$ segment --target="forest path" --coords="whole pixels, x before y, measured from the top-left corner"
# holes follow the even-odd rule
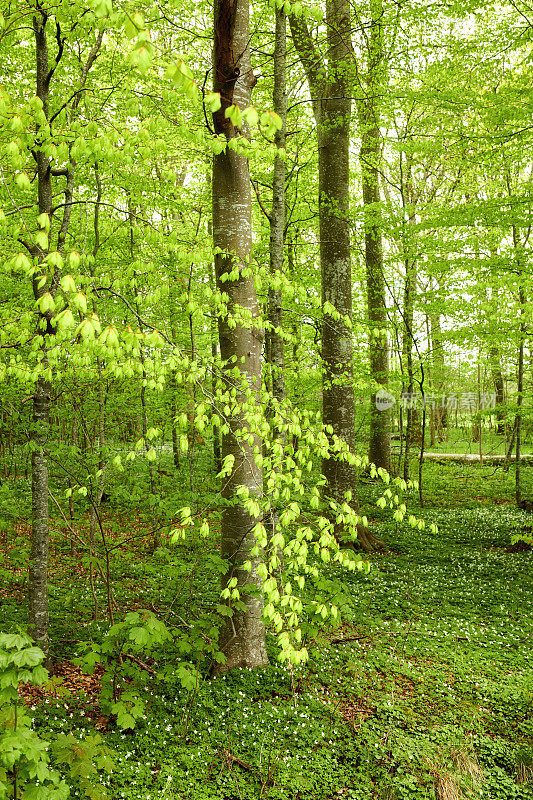
[[[425,452],[423,458],[425,459],[438,461],[442,460],[464,462],[481,462],[488,464],[495,464],[505,462],[506,456],[502,454],[488,455],[484,455],[464,453],[449,453]],[[525,461],[533,462],[533,454],[522,454],[520,460]],[[514,462],[516,459],[515,455],[511,455],[508,459],[509,462]]]

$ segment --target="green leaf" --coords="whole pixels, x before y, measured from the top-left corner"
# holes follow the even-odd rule
[[[221,108],[221,102],[220,93],[210,92],[206,92],[204,99],[205,106],[209,111],[213,113],[217,111]]]
[[[18,652],[13,654],[13,662],[18,666],[25,666],[34,667],[41,663],[44,658],[44,652],[39,648],[34,646],[23,649]]]
[[[112,0],[90,0],[90,6],[94,12],[97,17],[102,18],[109,16],[113,10],[113,5]]]
[[[141,647],[150,643],[151,638],[149,633],[144,626],[140,626],[132,629],[129,634],[129,639],[135,642],[139,646]]]

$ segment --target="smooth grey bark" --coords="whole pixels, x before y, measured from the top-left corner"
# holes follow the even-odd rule
[[[141,409],[141,433],[143,441],[143,450],[145,454],[148,450],[147,443],[147,432],[148,428],[147,419],[146,387],[148,378],[146,370],[144,349],[142,345],[139,346],[139,358],[142,370],[141,375],[141,384],[139,397]],[[129,246],[129,255],[132,266],[135,260],[135,239],[134,228],[135,210],[131,202],[131,198],[128,197]],[[141,333],[144,333],[144,328],[139,303],[139,295],[137,283],[137,274],[135,268],[133,272],[134,284],[134,306]],[[148,461],[148,468],[150,491],[151,496],[154,497],[155,493],[155,479],[153,463]],[[158,544],[154,542],[154,551]]]
[[[413,346],[414,297],[416,290],[416,261],[405,261],[406,270],[404,288],[403,315],[403,336],[402,349],[407,378],[406,390],[408,398],[412,397],[414,389]],[[413,437],[413,431],[416,415],[411,403],[408,402],[406,417],[403,476],[405,481],[409,480],[409,459],[410,449]]]
[[[181,458],[180,445],[176,421],[178,414],[178,386],[176,378],[176,371],[172,370],[169,377],[168,384],[171,397],[171,431],[172,441],[173,463],[176,470],[180,469],[181,463]],[[172,341],[176,347],[178,341],[177,298],[177,282],[171,279],[169,280],[169,318]],[[176,169],[176,187],[183,187],[187,176],[188,168],[188,164],[186,161],[180,169]],[[182,216],[179,213],[174,215],[175,218]]]
[[[173,375],[169,380],[169,387],[171,394],[171,425],[172,441],[173,463],[176,470],[180,469],[180,453],[179,440],[177,428],[175,421],[178,413],[177,398],[177,385]]]
[[[259,520],[243,506],[237,495],[239,486],[246,487],[251,497],[259,499],[262,493],[262,470],[256,462],[254,452],[262,452],[259,437],[251,432],[250,416],[257,412],[261,387],[261,349],[264,334],[259,322],[259,310],[250,263],[252,244],[250,178],[248,160],[244,154],[228,147],[213,158],[212,198],[213,202],[213,242],[215,250],[215,271],[218,287],[228,295],[228,314],[219,318],[220,355],[224,365],[224,379],[228,391],[235,390],[237,401],[229,415],[229,431],[222,436],[222,458],[234,456],[233,466],[221,493],[226,501],[221,525],[221,553],[230,566],[221,581],[224,589],[232,578],[237,578],[237,588],[251,582],[257,589],[257,596],[241,595],[245,608],[234,609],[232,617],[226,617],[219,636],[219,646],[227,661],[216,666],[217,673],[236,667],[255,667],[268,663],[263,618],[262,582],[257,572],[262,559],[260,554],[251,555],[257,543],[253,530]],[[248,106],[254,79],[251,67],[249,44],[249,0],[215,0],[214,19],[214,90],[220,93],[222,106],[213,116],[215,132],[230,141],[243,135],[225,115],[226,109],[234,103],[242,109]],[[247,325],[231,318],[242,309],[249,315],[251,324]],[[244,561],[251,561],[251,572],[241,569]],[[228,277],[236,268],[238,277]]]
[[[353,351],[351,326],[352,310],[352,287],[349,208],[350,181],[349,176],[349,160],[352,75],[355,63],[351,46],[350,6],[348,0],[329,0],[326,5],[326,16],[328,53],[327,64],[323,63],[305,22],[293,14],[289,16],[292,38],[307,76],[317,128],[319,175],[319,223],[322,303],[324,308],[321,334],[323,370],[323,424],[331,427],[334,436],[345,442],[351,452],[355,452],[355,412],[353,378]],[[326,494],[338,503],[345,503],[346,493],[351,493],[351,505],[357,509],[356,469],[346,461],[327,456],[322,463],[322,472],[326,479]],[[381,543],[361,525],[358,530],[358,543],[364,549],[369,550]],[[329,305],[337,312],[330,312]]]
[[[355,446],[352,334],[344,319],[352,316],[352,301],[349,208],[349,137],[351,106],[348,65],[351,61],[351,39],[349,5],[343,0],[334,0],[327,4],[328,48],[328,64],[323,66],[305,22],[291,14],[289,18],[293,40],[307,75],[317,127],[319,172],[319,223],[322,302],[325,307],[321,331],[323,368],[323,423],[332,427],[334,435],[345,441],[353,453]],[[335,458],[324,458],[321,469],[327,480],[327,494],[339,502],[344,502],[346,491],[355,491],[355,469]],[[341,315],[328,313],[328,303]]]
[[[271,385],[271,397],[268,416],[272,427],[272,435],[274,439],[285,441],[285,436],[276,422],[276,415],[286,396],[284,343],[283,334],[283,299],[281,287],[276,286],[284,271],[284,248],[286,215],[285,194],[286,166],[283,158],[276,154],[273,167],[273,180],[272,203],[269,219],[270,227],[270,236],[269,243],[270,275],[274,283],[269,289],[267,306],[266,359],[270,367]],[[286,57],[287,53],[286,18],[285,9],[275,7],[275,34],[273,103],[274,111],[281,117],[282,125],[275,135],[275,144],[278,149],[284,149],[286,141],[287,98],[286,93]],[[278,509],[271,499],[269,511],[265,519],[269,540],[273,537],[278,526]],[[282,565],[283,555],[281,551],[277,554]]]
[[[521,475],[521,466],[520,462],[521,454],[521,435],[522,423],[523,391],[524,383],[523,379],[524,373],[524,344],[526,336],[525,307],[525,292],[522,285],[520,288],[520,305],[521,309],[520,334],[518,357],[517,392],[516,428],[515,471],[515,492],[517,505],[520,505],[522,500]]]
[[[373,381],[386,388],[388,384],[389,370],[389,349],[387,332],[387,315],[383,257],[381,200],[380,193],[381,136],[380,125],[380,95],[383,90],[383,63],[384,59],[382,22],[383,10],[380,0],[373,0],[370,5],[371,13],[370,29],[367,35],[368,48],[366,82],[366,96],[357,102],[361,142],[360,158],[363,201],[365,217],[365,253],[368,315],[370,331],[369,342],[370,373]],[[390,411],[380,411],[375,405],[375,393],[371,396],[370,409],[369,461],[391,472]],[[379,335],[374,335],[373,330],[379,330]]]
[[[283,273],[285,223],[286,217],[285,192],[286,167],[284,158],[276,155],[273,168],[273,185],[272,204],[270,216],[270,239],[269,243],[270,273],[273,278]],[[268,332],[269,356],[272,378],[272,395],[279,404],[285,399],[286,393],[284,367],[284,342],[282,333],[283,323],[283,301],[281,289],[270,287],[268,295],[268,322],[270,323]],[[282,128],[275,133],[275,144],[278,149],[285,149],[287,104],[286,89],[286,17],[284,7],[280,8],[276,7],[273,104],[274,110],[282,119]]]

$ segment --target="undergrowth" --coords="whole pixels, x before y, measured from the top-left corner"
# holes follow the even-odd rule
[[[309,615],[304,631],[311,658],[307,665],[291,668],[277,664],[275,646],[269,641],[270,666],[258,671],[239,670],[210,680],[205,679],[216,653],[219,560],[216,539],[185,542],[173,547],[162,538],[153,552],[150,521],[123,508],[105,510],[109,540],[131,532],[129,542],[112,552],[113,628],[112,633],[104,584],[98,576],[93,593],[87,580],[90,565],[70,550],[68,539],[52,535],[51,613],[56,673],[46,690],[22,695],[33,715],[32,728],[45,742],[73,733],[81,743],[99,731],[113,754],[114,770],[99,779],[111,799],[180,800],[378,800],[460,800],[474,798],[526,800],[533,797],[532,550],[513,547],[511,538],[527,524],[527,515],[511,505],[512,480],[500,471],[477,465],[426,465],[424,520],[439,524],[439,534],[392,524],[375,505],[377,487],[362,483],[361,505],[390,549],[373,557],[369,576],[339,571],[339,566],[327,564],[319,581],[308,588],[307,600],[333,598],[341,613],[336,626],[323,627]],[[26,527],[19,521],[15,534],[13,516],[0,532],[7,546],[1,572],[3,627],[12,631],[24,625]],[[94,676],[85,678],[79,668],[89,650]],[[60,778],[71,785],[71,798],[80,796],[69,772]]]

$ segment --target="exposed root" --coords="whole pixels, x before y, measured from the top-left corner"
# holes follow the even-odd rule
[[[384,552],[388,550],[386,543],[380,538],[371,532],[369,528],[361,524],[357,525],[357,541],[352,544],[355,549],[359,548],[368,553],[378,551]]]

